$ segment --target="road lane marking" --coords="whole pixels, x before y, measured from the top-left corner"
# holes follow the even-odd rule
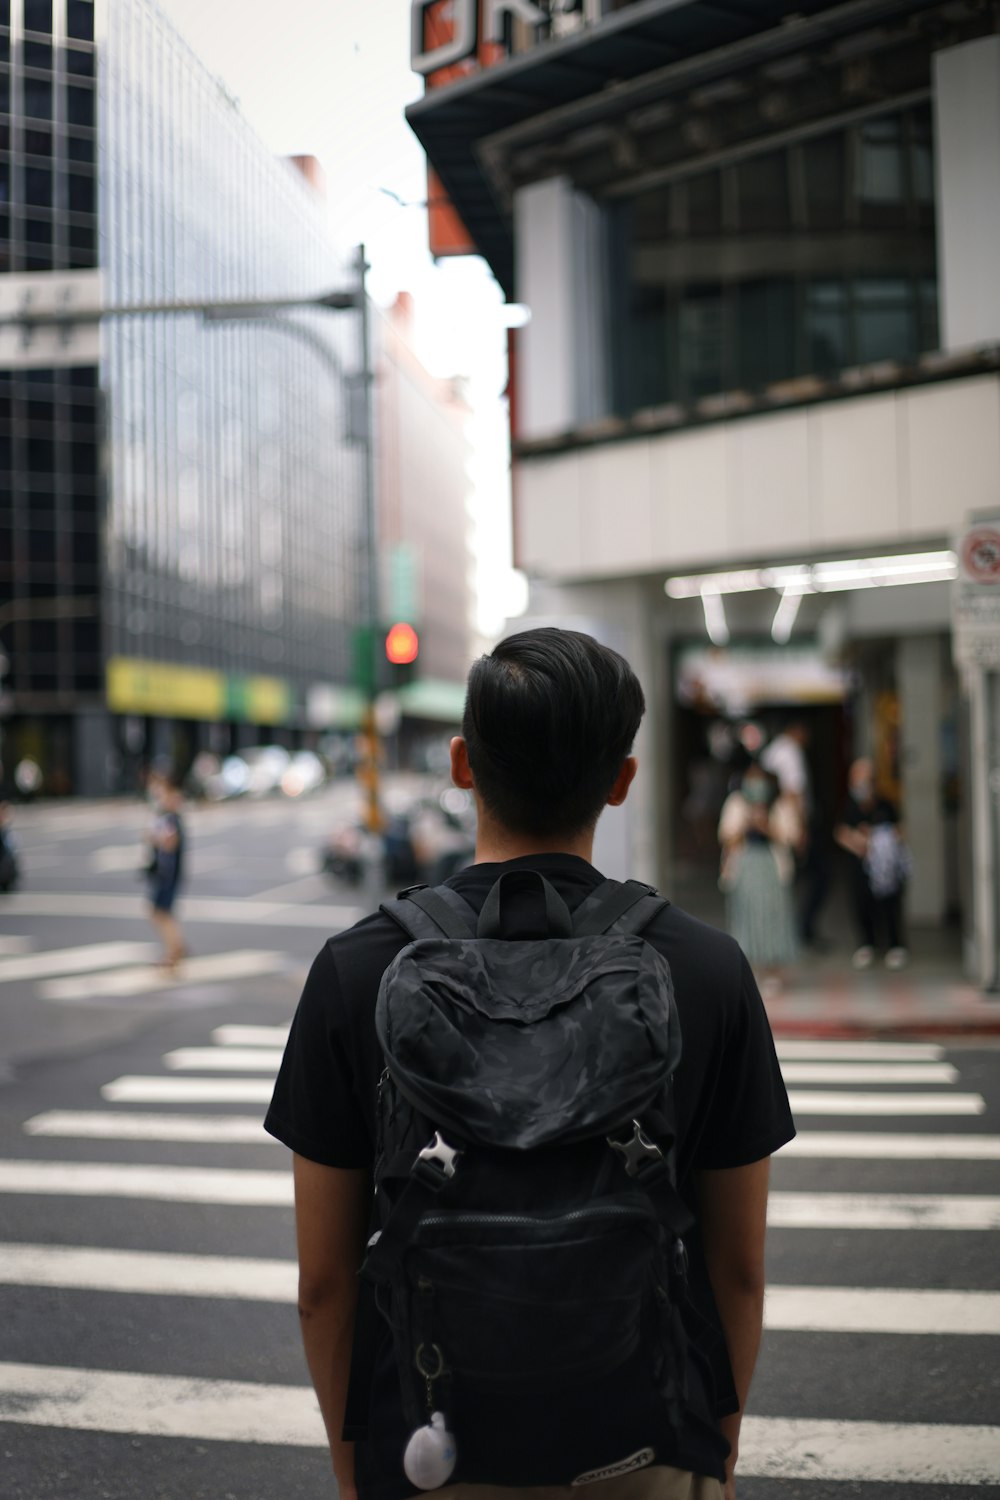
[[[7,1363],[0,1365],[0,1421],[78,1430],[101,1431],[138,1435],[324,1448],[327,1441],[312,1388],[129,1373]]]
[[[244,1442],[325,1449],[327,1445],[315,1398],[310,1388],[8,1363],[0,1365],[0,1420],[29,1425],[208,1441]],[[989,1484],[996,1480],[1000,1427],[839,1421],[746,1417],[741,1430],[741,1471],[751,1477],[822,1479],[853,1482]]]
[[[297,1301],[297,1266],[290,1260],[148,1252],[9,1243],[0,1245],[0,1284],[94,1291],[131,1295],[182,1296],[293,1303]],[[1000,1334],[1000,1293],[991,1292],[772,1286],[766,1292],[765,1325],[770,1331],[859,1332],[900,1335],[993,1336]]]
[[[938,1044],[871,1041],[831,1041],[794,1038],[776,1040],[776,1051],[780,1060],[867,1061],[900,1062],[939,1061],[945,1056],[945,1049]]]
[[[0,1193],[94,1197],[118,1197],[194,1203],[235,1204],[247,1206],[292,1204],[292,1181],[290,1171],[242,1170],[105,1163],[0,1160]]]
[[[131,964],[155,959],[159,950],[155,943],[115,941],[77,946],[0,959],[0,983],[11,982],[106,969],[119,965]]]
[[[293,1303],[297,1302],[297,1265],[289,1260],[160,1253],[7,1243],[0,1245],[0,1284],[150,1295],[173,1295]]]
[[[793,1115],[908,1116],[967,1116],[983,1114],[986,1106],[982,1095],[970,1093],[898,1093],[837,1092],[791,1089],[788,1094]]]
[[[269,1104],[273,1090],[273,1081],[269,1079],[209,1078],[183,1078],[159,1076],[124,1075],[101,1087],[101,1096],[111,1103],[244,1103]]]
[[[835,1132],[816,1132],[802,1131],[775,1154],[782,1157],[909,1160],[1000,1160],[1000,1136],[995,1135]]]
[[[260,1117],[228,1115],[181,1115],[129,1112],[53,1110],[40,1114],[25,1122],[23,1128],[25,1133],[33,1136],[101,1139],[166,1141],[221,1144],[245,1143],[281,1145],[264,1130]]]
[[[889,1085],[917,1084],[930,1085],[955,1083],[960,1075],[952,1064],[936,1062],[863,1062],[837,1061],[823,1062],[791,1061],[782,1064],[782,1072],[786,1085],[798,1084]]]
[[[289,1030],[288,1025],[265,1025],[228,1024],[214,1029],[211,1035],[212,1043],[218,1046],[275,1046],[283,1048],[288,1038]]]
[[[914,1484],[995,1485],[1000,1455],[1000,1426],[972,1426],[746,1417],[741,1423],[739,1470],[744,1476],[862,1483],[883,1482],[897,1486]]]
[[[797,1286],[768,1286],[766,1293],[765,1326],[773,1331],[846,1332],[867,1332],[885,1334],[1000,1336],[1000,1293],[981,1291],[906,1290],[887,1288],[848,1288]]]
[[[272,1077],[276,1074],[282,1060],[283,1048],[248,1047],[244,1048],[188,1047],[176,1049],[163,1055],[163,1061],[166,1067],[174,1071],[199,1071],[268,1072]]]
[[[211,925],[267,925],[325,929],[332,934],[351,926],[370,913],[360,906],[336,904],[287,905],[248,898],[244,900],[229,898],[190,898],[180,901],[177,914],[185,924],[207,923]],[[91,916],[148,922],[148,904],[142,897],[110,893],[85,894],[77,892],[55,893],[24,892],[4,897],[4,913],[16,916]]]
[[[103,996],[131,996],[157,990],[183,987],[187,985],[269,975],[284,970],[290,962],[284,953],[268,950],[237,950],[184,960],[175,971],[148,966],[119,969],[74,978],[49,980],[39,987],[43,999],[65,1003],[99,999]]]
[[[863,1194],[774,1191],[769,1195],[767,1219],[771,1228],[818,1228],[911,1230],[916,1229],[963,1231],[1000,1229],[1000,1196],[877,1193]]]

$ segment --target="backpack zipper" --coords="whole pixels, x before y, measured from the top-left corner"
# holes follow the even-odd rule
[[[419,1222],[422,1227],[507,1225],[536,1227],[578,1221],[597,1217],[616,1218],[651,1218],[641,1208],[618,1205],[595,1205],[589,1208],[571,1211],[566,1214],[550,1218],[520,1214],[498,1214],[463,1212],[424,1215]]]

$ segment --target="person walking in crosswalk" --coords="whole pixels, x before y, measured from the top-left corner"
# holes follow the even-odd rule
[[[163,943],[162,967],[175,969],[187,953],[183,932],[173,912],[184,871],[184,829],[181,815],[182,795],[179,783],[172,771],[158,771],[151,774],[149,786],[158,813],[147,837],[149,852],[147,870],[149,885],[150,915]]]

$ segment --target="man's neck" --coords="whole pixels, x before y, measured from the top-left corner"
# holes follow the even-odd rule
[[[572,837],[560,836],[546,838],[518,833],[500,826],[480,817],[477,833],[475,863],[497,863],[538,854],[563,854],[577,857],[592,863],[594,836],[593,829]]]

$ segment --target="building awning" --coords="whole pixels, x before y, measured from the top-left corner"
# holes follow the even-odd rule
[[[921,7],[926,0],[857,0],[847,5],[831,0],[733,0],[639,0],[571,36],[545,42],[462,79],[431,90],[406,109],[406,116],[473,240],[508,296],[515,296],[512,209],[501,182],[486,162],[482,144],[501,132],[547,114],[556,116],[590,99],[606,109],[629,94],[636,81],[651,76],[667,81],[665,70],[677,69],[677,87],[687,88],[724,75],[734,68],[733,47],[767,37],[778,56],[814,40],[818,25],[827,39]]]

